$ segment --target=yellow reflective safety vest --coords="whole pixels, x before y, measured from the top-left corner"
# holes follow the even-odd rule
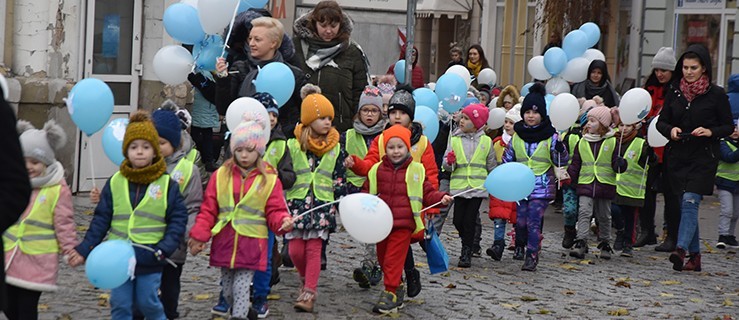
[[[424,229],[423,222],[421,218],[421,211],[423,208],[423,184],[425,180],[425,175],[426,171],[424,166],[418,162],[412,161],[409,165],[406,171],[405,180],[407,187],[407,193],[413,214],[416,227],[413,233],[416,233]],[[377,171],[382,162],[382,161],[373,165],[369,172],[367,177],[369,180],[369,193],[377,195]]]
[[[480,140],[476,149],[471,159],[467,159],[464,151],[461,138],[457,136],[451,138],[451,145],[456,157],[456,169],[451,173],[450,186],[450,190],[465,190],[471,188],[479,188],[483,186],[488,174],[487,169],[487,158],[492,149],[492,141],[488,136],[483,135]]]
[[[637,199],[644,199],[645,197],[646,184],[645,180],[647,168],[641,167],[638,162],[641,156],[644,143],[644,139],[637,137],[634,139],[626,150],[624,157],[627,162],[627,170],[622,173],[617,173],[616,178],[616,184],[617,194],[626,197]]]
[[[30,255],[36,255],[54,253],[59,253],[59,247],[56,236],[53,222],[54,210],[59,199],[60,195],[61,185],[45,187],[40,190],[27,217],[7,229],[3,235],[4,250],[7,252],[18,246],[23,253]]]
[[[597,178],[598,181],[605,184],[616,185],[616,174],[611,165],[612,156],[615,150],[616,140],[613,136],[604,140],[601,145],[597,158],[595,158],[588,142],[585,139],[579,140],[584,143],[578,143],[578,149],[582,162],[578,180],[578,184],[590,184]]]
[[[538,143],[537,147],[531,156],[528,155],[524,141],[518,135],[514,135],[511,140],[513,144],[513,149],[517,163],[518,161],[528,166],[537,177],[544,174],[552,167],[551,152],[550,153],[551,146],[551,138],[549,138],[544,141]]]
[[[574,153],[578,143],[581,138],[581,137],[575,134],[571,133],[567,135],[568,149],[569,154],[568,165],[571,164]]]
[[[719,162],[717,173],[717,177],[718,177],[732,181],[739,181],[739,162],[735,163],[731,163],[720,161]],[[724,140],[722,143],[726,143],[730,150],[733,152],[737,150],[736,146],[729,142]]]
[[[422,157],[428,145],[428,138],[424,135],[422,135],[418,142],[412,146],[410,152],[412,157],[415,162],[422,162]],[[383,134],[380,134],[378,140],[379,155],[381,160],[385,154],[384,139]]]
[[[234,230],[240,235],[255,238],[264,239],[268,237],[268,231],[265,212],[266,203],[274,188],[277,179],[277,175],[273,173],[267,173],[266,177],[260,174],[257,175],[249,189],[244,196],[242,193],[239,203],[235,204],[233,184],[233,176],[230,168],[222,167],[218,169],[216,178],[217,188],[217,198],[219,210],[218,221],[211,231],[213,236],[217,235],[226,225],[230,223]]]
[[[345,149],[349,155],[354,155],[360,158],[364,158],[368,152],[367,146],[363,136],[355,131],[355,129],[348,129],[346,133]],[[346,170],[347,181],[357,187],[362,187],[367,177],[362,177],[357,175],[351,170]]]
[[[277,168],[278,164],[283,157],[286,149],[286,140],[275,140],[269,144],[265,153],[263,157],[263,160],[270,164],[272,167]]]
[[[198,152],[197,149],[194,148],[190,150],[185,157],[187,159],[194,163],[197,157]]]
[[[109,240],[122,239],[129,239],[135,243],[146,244],[157,244],[164,236],[167,224],[165,220],[167,205],[167,194],[170,178],[169,174],[164,174],[156,180],[149,184],[142,199],[134,210],[131,205],[128,180],[118,171],[110,180],[110,186],[113,202],[113,214],[109,236]]]
[[[175,180],[178,184],[180,192],[183,193],[190,180],[191,179],[194,165],[193,161],[192,161],[185,157],[181,159],[176,166],[175,166],[170,174],[173,180]]]
[[[301,150],[299,142],[294,137],[287,142],[293,164],[293,168],[296,174],[296,181],[292,188],[287,191],[286,199],[306,199],[310,187],[312,189],[316,199],[326,202],[330,202],[334,201],[333,181],[332,176],[340,151],[340,145],[338,144],[330,151],[326,153],[321,157],[320,164],[312,171],[309,165],[307,156],[305,152]]]

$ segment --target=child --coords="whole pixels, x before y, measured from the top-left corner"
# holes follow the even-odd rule
[[[377,244],[377,257],[384,272],[384,282],[385,288],[373,310],[377,313],[396,313],[398,309],[403,307],[403,290],[401,280],[401,272],[411,240],[411,235],[424,229],[420,213],[423,206],[429,206],[441,201],[442,205],[448,205],[452,200],[451,196],[443,192],[437,191],[425,177],[425,168],[419,162],[414,162],[409,153],[411,132],[406,128],[400,125],[395,125],[385,131],[383,136],[386,153],[381,162],[374,164],[368,175],[368,181],[364,183],[363,191],[378,195],[391,208],[393,216],[393,228],[387,238]]]
[[[231,308],[232,319],[247,319],[250,307],[250,287],[255,271],[265,271],[270,263],[268,256],[268,230],[285,232],[292,229],[292,220],[289,215],[284,201],[282,186],[273,167],[265,163],[262,159],[269,138],[264,134],[264,125],[261,119],[255,119],[247,112],[242,121],[233,132],[230,142],[230,147],[233,158],[225,162],[216,172],[209,182],[201,210],[190,233],[189,248],[193,255],[199,254],[213,235],[213,242],[211,246],[210,265],[221,268],[221,284],[224,297]]]
[[[83,242],[70,253],[70,265],[75,266],[80,265],[95,247],[108,235],[108,239],[127,239],[138,245],[144,245],[152,249],[152,251],[134,247],[136,261],[135,278],[112,290],[110,296],[111,311],[112,319],[132,319],[134,306],[148,319],[165,319],[164,309],[157,295],[160,285],[165,258],[169,257],[176,251],[185,232],[188,218],[187,211],[177,182],[171,179],[166,172],[166,164],[159,147],[159,136],[147,112],[139,111],[131,116],[123,140],[123,149],[125,156],[119,171],[109,179],[101,192],[100,199]],[[143,230],[154,227],[155,231]]]
[[[511,162],[521,162],[531,168],[535,176],[535,187],[532,193],[525,199],[518,202],[516,222],[516,246],[513,259],[524,260],[524,247],[526,247],[525,260],[520,270],[527,271],[535,271],[538,263],[541,237],[541,230],[543,223],[543,215],[550,201],[554,199],[556,192],[555,166],[560,167],[566,165],[568,158],[567,150],[561,142],[547,115],[546,104],[544,97],[546,91],[541,83],[536,83],[530,88],[530,92],[524,99],[520,112],[523,121],[514,124],[515,133],[506,149],[502,159],[504,163]]]
[[[739,144],[739,132],[736,128],[733,133],[727,138],[722,139],[720,147],[720,159],[716,181],[717,191],[721,206],[718,229],[719,237],[716,247],[720,249],[725,249],[726,247],[737,248],[739,245],[735,237],[735,229],[737,221],[739,218],[739,187],[739,163],[739,151],[737,151]]]
[[[494,223],[494,242],[492,246],[486,250],[487,254],[496,261],[500,261],[505,247],[505,238],[506,222],[509,221],[515,225],[516,221],[516,203],[503,201],[490,195],[489,212],[489,217]],[[502,156],[512,137],[515,133],[514,128],[514,124],[522,120],[519,109],[513,108],[506,113],[502,136],[496,137],[493,141],[493,149],[495,153],[497,162],[502,164]]]
[[[483,185],[488,174],[497,164],[491,140],[484,132],[484,127],[488,119],[489,113],[488,108],[482,104],[474,104],[465,107],[462,111],[459,127],[453,134],[450,144],[447,148],[443,165],[444,170],[452,172],[450,182],[451,193],[458,194],[471,189],[477,190],[460,195],[455,201],[454,210],[454,224],[462,240],[462,251],[457,267],[467,268],[471,267],[472,250],[476,228],[476,219],[479,214],[479,209],[483,199],[488,195]]]
[[[353,128],[349,130],[341,135],[340,143],[348,155],[354,155],[358,157],[364,158],[373,140],[380,134],[389,121],[382,114],[382,108],[383,102],[381,94],[377,87],[367,86],[364,90],[360,97],[357,114],[354,121]],[[376,285],[382,279],[382,272],[378,265],[376,252],[374,244],[365,244],[365,256],[359,267],[353,270],[353,279],[358,283],[361,288],[368,288],[372,285]],[[346,185],[347,189],[347,194],[359,193],[367,178],[358,176],[350,170],[346,172],[348,184]]]
[[[38,300],[44,291],[55,291],[58,271],[58,255],[62,253],[67,254],[77,243],[71,192],[64,179],[64,170],[61,163],[56,160],[54,149],[60,150],[66,142],[66,136],[62,128],[52,120],[48,121],[41,130],[35,129],[29,122],[21,120],[17,125],[20,136],[20,141],[33,191],[28,206],[18,221],[5,232],[3,236],[7,295],[7,306],[4,311],[8,319],[38,319]]]
[[[159,146],[161,154],[167,165],[167,171],[174,181],[178,183],[180,191],[183,196],[188,215],[188,230],[191,228],[202,202],[202,185],[199,168],[190,160],[186,156],[186,152],[182,148],[182,132],[180,120],[174,111],[160,109],[152,112],[152,120],[159,136]],[[187,254],[187,245],[186,236],[183,236],[178,249],[169,257],[176,263],[177,268],[168,264],[163,267],[160,294],[165,313],[168,319],[174,319],[180,317],[177,310],[180,291],[180,278]]]
[[[289,256],[300,274],[301,282],[298,299],[294,305],[295,311],[313,312],[317,287],[321,269],[321,257],[323,242],[329,239],[329,233],[336,228],[335,216],[336,212],[336,204],[313,211],[306,215],[298,217],[303,212],[338,199],[345,194],[345,170],[343,165],[346,155],[339,144],[340,136],[337,130],[331,126],[334,115],[334,108],[330,101],[320,93],[320,89],[312,85],[307,85],[300,91],[304,98],[301,107],[301,122],[295,128],[295,138],[288,140],[288,148],[293,160],[293,166],[298,178],[293,188],[289,189],[286,197],[291,214],[296,217],[294,223],[294,230],[285,236],[289,241]]]
[[[620,122],[619,118],[614,114],[613,118],[617,119],[618,129],[614,137],[621,145],[616,147],[619,151],[619,156],[626,159],[627,165],[626,170],[616,174],[616,189],[617,193],[614,202],[620,209],[624,224],[622,250],[621,257],[632,257],[635,238],[636,224],[638,216],[638,210],[643,207],[646,189],[646,179],[647,161],[657,162],[656,156],[652,153],[651,149],[644,139],[638,136],[638,129],[634,124],[628,125]]]
[[[497,101],[496,106],[500,108],[504,108],[507,112],[511,110],[519,101],[520,95],[518,89],[512,85],[508,85],[501,91]]]
[[[600,254],[600,258],[609,260],[613,251],[610,246],[611,212],[611,202],[614,198],[616,193],[616,171],[625,172],[625,160],[616,153],[617,142],[614,137],[615,131],[611,128],[612,120],[611,112],[608,107],[599,106],[590,110],[587,114],[588,121],[583,131],[583,135],[579,142],[567,171],[572,180],[577,182],[577,193],[579,197],[579,210],[577,226],[577,237],[573,248],[570,252],[570,256],[583,259],[588,251],[588,246],[586,240],[589,230],[591,218],[595,215],[598,225],[598,235]]]

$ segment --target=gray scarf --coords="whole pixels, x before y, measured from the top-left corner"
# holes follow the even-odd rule
[[[389,121],[387,118],[382,117],[374,126],[368,127],[362,122],[358,119],[354,120],[353,127],[356,132],[364,136],[371,136],[376,135],[383,131]]]
[[[333,59],[346,48],[346,41],[329,47],[318,48],[312,55],[309,55],[305,62],[308,67],[315,71],[322,68],[327,65],[337,68],[339,68],[338,64],[335,63]],[[318,40],[306,39],[303,44],[303,48],[310,48],[309,53],[313,51],[312,49],[318,46],[316,42]],[[307,42],[307,47],[305,42]]]
[[[59,184],[64,177],[64,170],[62,164],[57,161],[45,169],[44,175],[30,179],[31,185],[33,189],[37,189],[45,187]]]

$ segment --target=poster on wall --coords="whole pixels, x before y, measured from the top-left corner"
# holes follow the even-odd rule
[[[688,28],[687,43],[705,43],[707,39],[708,35],[708,22],[704,20],[693,20],[688,22]]]
[[[117,58],[119,50],[120,44],[120,14],[109,14],[104,17],[102,33],[102,56],[105,58]]]

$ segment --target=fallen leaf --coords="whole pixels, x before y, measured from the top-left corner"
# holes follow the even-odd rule
[[[538,298],[530,296],[522,296],[521,295],[520,300],[528,302],[533,301],[537,301],[538,299]]]
[[[691,298],[689,299],[691,302],[698,303],[702,303],[703,301],[703,299],[697,298]]]
[[[37,308],[39,312],[40,311],[47,311],[49,308],[50,307],[46,304],[38,304]]]
[[[405,300],[405,303],[410,304],[416,304],[420,305],[425,304],[425,300],[423,299],[411,299],[409,300]]]
[[[441,276],[445,277],[449,277],[450,276],[450,272],[444,272],[446,273],[442,273]]]
[[[80,225],[76,227],[76,230],[79,231],[87,231],[89,227],[85,225]]]
[[[629,311],[627,309],[623,308],[621,308],[617,309],[608,311],[608,315],[615,316],[624,316],[629,315]]]
[[[708,241],[704,240],[703,239],[703,243],[706,248],[707,249],[703,251],[706,253],[710,253],[709,254],[713,253],[717,253],[716,252],[713,247],[712,247]]]
[[[110,294],[105,293],[98,295],[98,306],[103,307],[108,307],[109,305]]]
[[[660,296],[663,297],[674,297],[674,294],[668,293],[660,293]]]
[[[579,270],[575,265],[565,263],[565,264],[560,265],[559,267],[566,270],[570,271],[574,271]]]
[[[444,288],[453,289],[457,287],[455,284],[454,284],[451,283],[449,284]]]
[[[662,257],[654,256],[649,256],[649,259],[654,260],[660,260],[664,259]]]
[[[647,287],[650,286],[651,286],[651,281],[650,281],[644,280],[646,281],[642,281],[642,284]]]
[[[594,264],[591,260],[583,260],[579,262],[580,264],[585,265],[589,265]]]
[[[506,303],[501,303],[501,306],[505,308],[512,309],[516,309],[521,306],[519,305],[521,304]]]
[[[527,314],[542,314],[544,315],[553,313],[549,310],[545,309],[540,309],[538,310],[528,310]]]
[[[681,282],[676,280],[668,280],[664,281],[660,281],[661,284],[666,285],[676,285],[681,284]]]
[[[715,273],[714,274],[714,275],[719,276],[728,276],[728,273],[724,272],[717,272]]]
[[[267,297],[267,300],[280,300],[281,298],[280,294],[276,294],[277,293],[273,294],[269,294]]]
[[[339,248],[346,249],[354,249],[357,247],[348,244],[344,244],[339,246],[341,247]]]
[[[425,263],[420,262],[416,262],[415,265],[415,267],[421,268],[429,266]]]
[[[196,301],[200,301],[207,300],[213,297],[213,295],[211,294],[197,294],[199,295],[195,295],[194,298]]]
[[[734,306],[734,303],[732,301],[727,298],[723,301],[722,305],[728,307]]]
[[[631,288],[631,284],[625,281],[619,281],[615,283],[615,286],[619,287],[630,288]]]
[[[653,305],[653,306],[658,307],[662,307],[662,304],[659,302],[655,302]]]
[[[90,209],[83,211],[83,214],[88,215],[92,215],[94,214],[94,210]]]
[[[70,314],[65,313],[63,314],[56,319],[58,320],[73,320],[73,319]]]
[[[194,281],[199,281],[200,279],[200,277],[198,276],[193,276],[190,278]]]
[[[561,292],[563,293],[561,294],[568,295],[573,295],[577,292],[570,290],[565,290]]]
[[[226,319],[222,317],[217,316],[212,319],[213,320],[226,320]]]

